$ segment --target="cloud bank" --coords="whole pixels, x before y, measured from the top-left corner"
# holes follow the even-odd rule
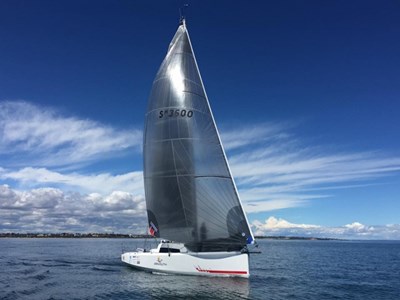
[[[67,116],[53,109],[21,101],[0,103],[0,231],[96,231],[135,232],[144,230],[145,211],[142,170],[134,170],[116,175],[110,168],[94,172],[91,168],[92,164],[101,163],[115,157],[127,161],[141,158],[140,148],[142,140],[142,130],[117,128],[89,120]],[[379,181],[400,171],[400,158],[376,151],[329,151],[320,147],[311,147],[294,138],[290,131],[295,125],[287,123],[258,123],[243,125],[237,124],[221,131],[221,136],[246,212],[252,214],[309,205],[321,199],[334,196],[337,189],[348,189],[375,184]],[[376,237],[397,236],[398,225],[368,226],[356,222],[335,228],[325,228],[315,225],[295,224],[279,219],[270,219],[263,223],[256,221],[252,225],[258,234],[268,230],[293,233],[334,236],[361,236]]]
[[[329,238],[350,239],[364,240],[367,239],[377,239],[400,240],[400,224],[376,225],[373,226],[369,225],[365,225],[358,222],[355,222],[341,226],[335,227],[330,227],[307,224],[299,224],[291,223],[283,219],[271,216],[263,222],[257,220],[252,223],[252,225],[255,235],[260,236],[286,236],[309,237]]]
[[[84,194],[63,191],[55,188],[41,188],[23,192],[13,189],[6,185],[0,185],[0,213],[1,225],[0,230],[4,232],[100,232],[145,233],[146,227],[146,217],[144,196],[135,196],[129,193],[120,191],[116,191],[104,196],[98,193]]]

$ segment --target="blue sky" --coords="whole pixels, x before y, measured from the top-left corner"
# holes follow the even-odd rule
[[[397,0],[378,3],[374,1],[288,1],[279,2],[253,1],[189,1],[187,24],[202,76],[242,200],[256,234],[281,234],[365,238],[400,239],[400,117],[400,39],[400,4]],[[180,1],[0,1],[0,231],[99,231],[136,232],[145,230],[145,208],[143,192],[141,148],[144,114],[152,81],[178,25]]]

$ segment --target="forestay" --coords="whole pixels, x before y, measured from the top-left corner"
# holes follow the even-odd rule
[[[232,178],[221,142],[219,137],[193,52],[186,26],[184,21],[179,27],[170,45],[166,56],[155,78],[151,92],[146,116],[144,140],[144,169],[145,191],[150,232],[155,236],[183,243],[192,251],[198,252],[221,251],[238,251],[254,240],[239,199],[235,184]]]

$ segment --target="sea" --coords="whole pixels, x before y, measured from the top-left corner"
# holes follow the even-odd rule
[[[373,241],[265,240],[259,240],[259,249],[262,254],[252,254],[250,258],[251,275],[249,279],[207,277],[154,274],[138,271],[120,262],[121,251],[133,250],[144,245],[144,240],[120,239],[2,238],[0,242],[0,299],[198,299],[370,299],[400,299],[400,241]]]

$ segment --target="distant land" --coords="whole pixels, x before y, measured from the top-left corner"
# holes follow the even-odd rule
[[[136,239],[153,238],[152,236],[143,234],[130,234],[108,233],[71,233],[65,232],[63,233],[0,233],[0,238],[131,238]],[[255,239],[262,239],[285,240],[341,240],[343,239],[329,238],[308,237],[286,236],[256,236]]]
[[[64,232],[62,233],[0,233],[0,238],[136,238],[140,239],[145,238],[153,238],[149,235],[139,234],[130,234],[108,233],[72,233]]]
[[[255,236],[255,239],[265,239],[284,240],[344,240],[346,239],[330,238],[312,237],[307,237],[289,236]]]

